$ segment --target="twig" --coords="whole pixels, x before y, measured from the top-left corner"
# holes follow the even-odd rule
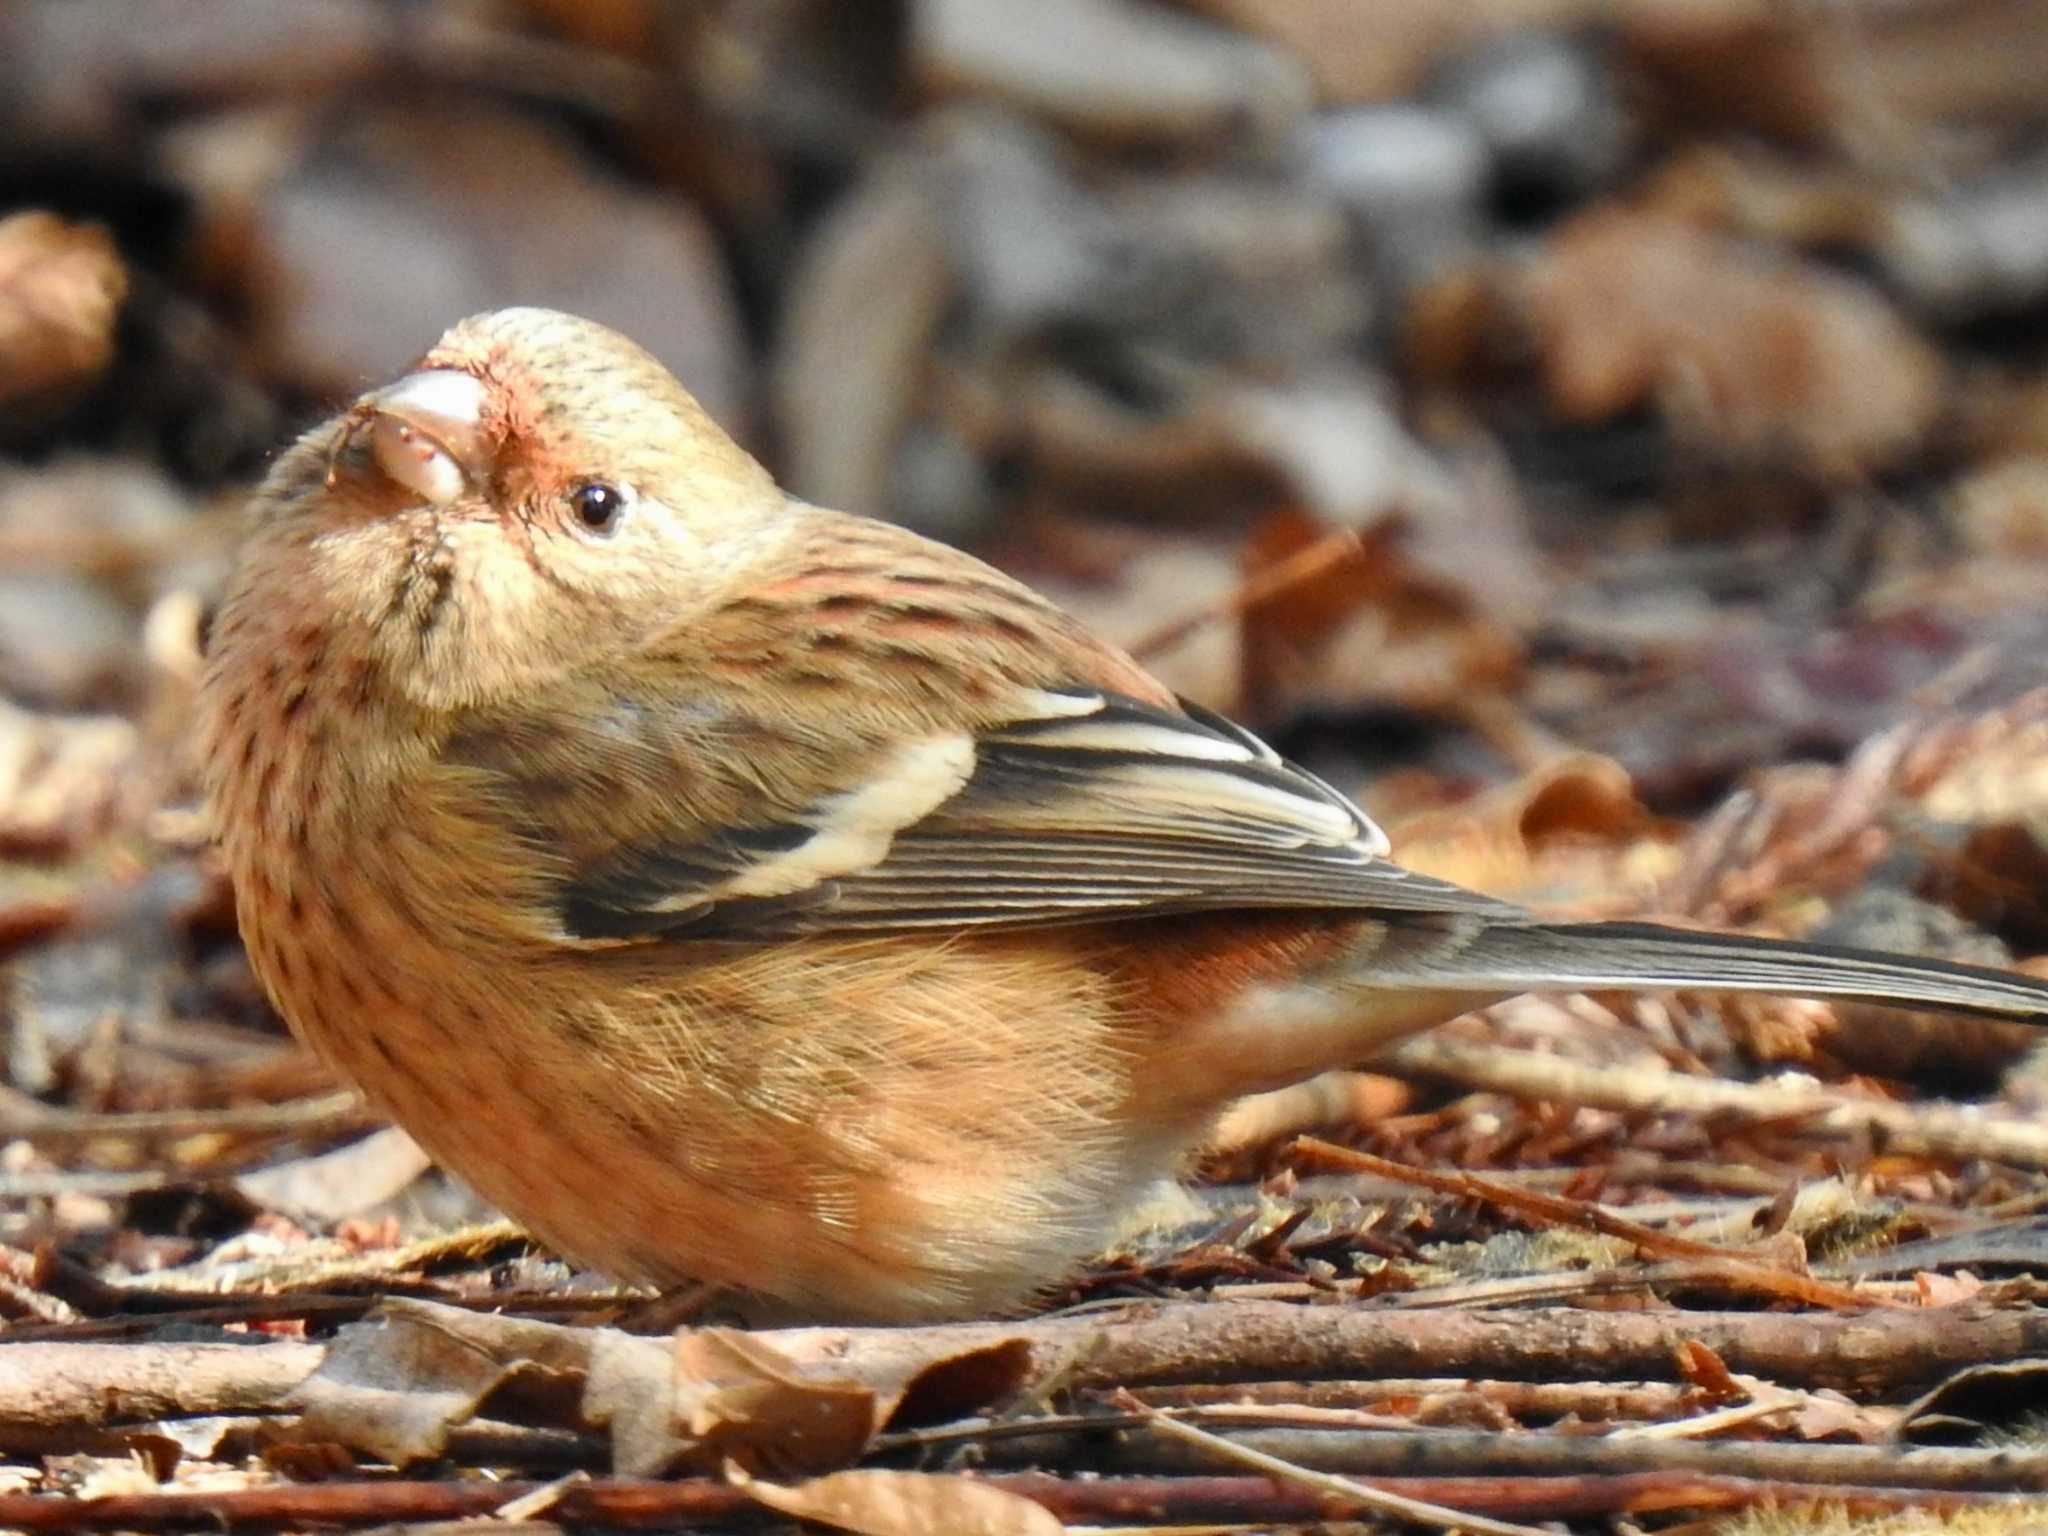
[[[1317,1472],[1210,1433],[1160,1411],[1139,1407],[1156,1431],[1204,1449],[1214,1455],[1261,1471],[1281,1482],[1316,1491],[1335,1499],[1346,1499],[1379,1513],[1398,1519],[1454,1531],[1471,1531],[1483,1536],[1547,1536],[1535,1528],[1471,1514],[1420,1501],[1331,1474]]]
[[[1349,529],[1334,531],[1299,550],[1251,574],[1221,598],[1169,622],[1133,642],[1128,648],[1131,655],[1143,661],[1175,648],[1208,625],[1242,615],[1246,610],[1318,575],[1360,551],[1362,544],[1358,531]]]
[[[106,1138],[159,1139],[214,1134],[325,1133],[376,1122],[353,1091],[331,1093],[287,1103],[120,1113],[83,1112],[44,1105],[25,1095],[12,1091],[0,1096],[0,1138],[33,1138],[44,1151],[54,1141],[76,1141]]]
[[[543,1485],[527,1482],[390,1480],[268,1485],[210,1492],[153,1492],[81,1500],[65,1495],[0,1495],[0,1527],[39,1532],[148,1528],[221,1529],[373,1525],[404,1521],[453,1520],[487,1515]],[[2015,1510],[2014,1500],[1998,1496],[1887,1488],[1848,1488],[1646,1473],[1626,1478],[1484,1479],[1387,1479],[1387,1485],[1415,1496],[1448,1494],[1534,1519],[1601,1516],[1641,1509],[1733,1509],[1761,1503],[1827,1502],[1854,1513],[1935,1512],[1987,1505]],[[1274,1523],[1338,1519],[1360,1510],[1352,1502],[1257,1476],[1067,1480],[1047,1473],[989,1477],[990,1485],[1039,1501],[1068,1523],[1186,1524],[1223,1521]],[[731,1522],[757,1508],[741,1489],[703,1480],[653,1482],[595,1479],[562,1489],[550,1515],[561,1524],[672,1528]]]
[[[1731,1274],[1741,1274],[1749,1287],[1822,1307],[1854,1310],[1893,1303],[1758,1261],[1754,1254],[1714,1246],[1641,1225],[1594,1204],[1538,1191],[1513,1187],[1464,1172],[1420,1169],[1309,1137],[1301,1137],[1293,1145],[1325,1165],[1402,1181],[1455,1197],[1477,1199],[1546,1224],[1568,1226],[1621,1239],[1654,1256],[1708,1261]]]
[[[1485,1379],[1423,1377],[1346,1381],[1275,1381],[1184,1385],[1130,1389],[1137,1401],[1155,1407],[1258,1405],[1369,1409],[1395,1401],[1422,1402],[1434,1406],[1419,1422],[1499,1422],[1505,1419],[1542,1423],[1574,1416],[1585,1421],[1665,1421],[1690,1411],[1700,1396],[1694,1388],[1673,1384],[1637,1382],[1548,1383]]]
[[[1587,1297],[1634,1293],[1709,1293],[1731,1298],[1763,1298],[1815,1303],[1807,1288],[1787,1283],[1797,1279],[1766,1267],[1737,1260],[1702,1258],[1465,1280],[1390,1294],[1380,1301],[1383,1306],[1400,1310],[1494,1308],[1552,1305]],[[1884,1294],[1874,1287],[1859,1287],[1853,1311],[1879,1302],[1888,1307],[1915,1309],[1919,1300]]]
[[[1678,1347],[1692,1340],[1713,1351],[1732,1371],[1797,1385],[1864,1395],[1896,1394],[1929,1384],[1970,1363],[2048,1353],[2048,1312],[1978,1303],[1864,1314],[1530,1309],[1510,1313],[1394,1311],[1370,1306],[1325,1307],[1251,1301],[1240,1305],[1172,1304],[1130,1306],[1118,1314],[906,1329],[795,1329],[763,1332],[761,1340],[793,1359],[829,1361],[837,1373],[871,1377],[1019,1339],[1029,1348],[1035,1378],[1064,1367],[1071,1390],[1321,1377],[1337,1379],[1430,1372],[1551,1382],[1669,1377]],[[233,1413],[263,1405],[265,1386],[305,1375],[320,1358],[318,1345],[279,1341],[248,1345],[37,1343],[0,1347],[0,1404],[39,1403],[43,1422],[109,1423],[117,1411],[136,1418]],[[500,1307],[507,1298],[478,1297],[472,1307]]]
[[[1765,1125],[1838,1140],[1864,1137],[1895,1153],[1963,1161],[1982,1159],[2034,1170],[2048,1169],[2048,1122],[1988,1108],[1940,1103],[1902,1104],[1858,1097],[1822,1088],[1792,1088],[1745,1084],[1625,1066],[1597,1066],[1491,1044],[1480,1046],[1420,1036],[1393,1048],[1380,1059],[1389,1068],[1513,1096],[1630,1112],[1718,1117],[1739,1124]]]
[[[229,1414],[268,1409],[320,1365],[326,1353],[321,1345],[295,1341],[279,1341],[257,1345],[211,1344],[120,1345],[25,1343],[0,1347],[0,1426],[101,1426],[132,1420]]]
[[[1231,1428],[1229,1442],[1320,1472],[1371,1478],[1421,1478],[1619,1476],[1659,1473],[1768,1480],[1782,1485],[1916,1487],[1932,1491],[2040,1494],[2048,1489],[2048,1452],[2002,1447],[1937,1447],[1672,1438],[1457,1430],[1354,1430],[1317,1424],[1278,1427],[1268,1418],[1234,1426],[1226,1409],[1204,1414],[1204,1423]],[[1208,1467],[1207,1454],[1188,1451],[1183,1437],[1154,1434],[1155,1425],[1123,1432],[1096,1452],[1098,1464],[1108,1471],[1136,1475],[1198,1472]],[[1037,1464],[1050,1454],[1073,1458],[1072,1430],[1037,1438],[1016,1434],[993,1438],[986,1449],[987,1465]]]
[[[1732,1371],[1854,1395],[1896,1392],[1982,1360],[2048,1352],[2048,1312],[1970,1303],[1937,1309],[1900,1309],[1856,1314],[1740,1312],[1605,1312],[1565,1308],[1489,1312],[1405,1312],[1370,1306],[1305,1307],[1271,1301],[1237,1305],[1133,1304],[1119,1313],[1018,1323],[956,1324],[917,1330],[919,1352],[957,1353],[1019,1337],[1029,1342],[1037,1375],[1064,1363],[1071,1388],[1272,1379],[1433,1373],[1558,1381],[1634,1376],[1666,1379],[1678,1347],[1693,1340],[1714,1351]],[[828,1359],[854,1368],[862,1356],[902,1353],[905,1330],[811,1328],[764,1334],[764,1340],[797,1359]]]

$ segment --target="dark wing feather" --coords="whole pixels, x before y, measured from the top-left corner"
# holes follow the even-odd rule
[[[1018,927],[1214,909],[1311,908],[1456,913],[1520,920],[1520,909],[1402,869],[1387,859],[1384,835],[1345,797],[1232,723],[1191,705],[1181,713],[1119,696],[1069,692],[1039,696],[1052,709],[960,741],[964,781],[873,845],[874,856],[842,868],[820,851],[853,813],[849,791],[825,797],[798,816],[742,826],[693,844],[614,853],[573,872],[560,900],[562,925],[574,938],[768,938],[812,934],[964,927]],[[816,863],[816,878],[792,878]]]

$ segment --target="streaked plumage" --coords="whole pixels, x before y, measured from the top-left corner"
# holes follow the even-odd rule
[[[1548,926],[1509,905],[1401,870],[1377,828],[1343,796],[1226,720],[1176,701],[1134,662],[992,567],[899,529],[789,501],[644,352],[596,325],[521,309],[464,321],[405,378],[296,444],[263,487],[240,575],[216,626],[202,729],[251,959],[294,1028],[450,1165],[568,1254],[631,1279],[726,1281],[812,1314],[901,1319],[1009,1307],[1062,1275],[1150,1182],[1171,1174],[1229,1099],[1365,1055],[1392,1037],[1516,990],[1618,985],[1782,990],[2048,1016],[2048,987],[2015,974],[1629,925]]]

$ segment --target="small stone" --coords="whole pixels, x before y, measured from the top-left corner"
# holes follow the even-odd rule
[[[919,73],[936,89],[994,96],[1071,126],[1106,135],[1148,140],[1210,139],[1239,133],[1274,139],[1288,131],[1312,102],[1308,71],[1284,50],[1162,6],[1123,0],[1039,0],[1024,6],[1005,0],[918,0],[912,11],[912,56]]]
[[[1891,281],[1917,308],[1947,323],[2015,312],[2048,298],[2048,156],[2009,168],[1939,198],[1905,202],[1893,210],[1879,239],[1878,258]]]
[[[1488,145],[1477,125],[1460,114],[1422,105],[1404,104],[1350,109],[1323,115],[1309,128],[1305,145],[1307,174],[1315,185],[1330,192],[1346,209],[1371,220],[1426,219],[1439,222],[1473,221],[1493,175]]]
[[[358,115],[318,142],[264,197],[254,219],[259,262],[275,274],[256,298],[268,355],[276,372],[327,395],[343,396],[401,369],[457,317],[510,305],[536,304],[581,314],[631,335],[666,364],[726,427],[743,430],[746,368],[736,312],[715,239],[705,221],[686,202],[637,191],[607,174],[560,133],[514,116],[471,109]]]
[[[1431,94],[1435,101],[1472,123],[1490,152],[1503,190],[1543,201],[1576,199],[1601,189],[1619,172],[1627,155],[1629,128],[1607,60],[1589,45],[1570,37],[1544,33],[1517,33],[1489,40],[1454,60],[1440,75]]]

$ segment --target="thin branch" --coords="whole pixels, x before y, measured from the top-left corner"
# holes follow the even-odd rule
[[[0,1495],[0,1528],[39,1532],[156,1528],[233,1530],[372,1525],[487,1516],[545,1486],[532,1482],[390,1480],[303,1484],[281,1483],[212,1492],[151,1492],[81,1500],[65,1495]],[[1852,1488],[1660,1474],[1617,1478],[1387,1479],[1384,1485],[1415,1497],[1511,1512],[1530,1520],[1606,1516],[1638,1509],[1734,1509],[1762,1503],[1825,1502],[1855,1513],[1938,1512],[1988,1505],[2011,1509],[2008,1497],[1894,1488]],[[1033,1499],[1070,1524],[1286,1523],[1339,1519],[1366,1511],[1352,1502],[1259,1476],[1066,1480],[1043,1472],[989,1477],[990,1485]],[[738,1487],[701,1480],[653,1482],[595,1479],[561,1488],[549,1516],[563,1524],[675,1528],[732,1522],[758,1508]]]
[[[246,1135],[288,1132],[305,1135],[326,1134],[376,1122],[354,1091],[342,1091],[284,1103],[117,1113],[84,1112],[45,1105],[19,1092],[0,1093],[0,1138],[32,1138],[44,1152],[56,1141],[72,1142],[102,1139],[165,1139],[213,1134]]]
[[[1134,641],[1128,648],[1131,655],[1141,660],[1150,660],[1185,643],[1193,635],[1212,624],[1240,616],[1251,607],[1274,598],[1290,588],[1319,575],[1359,552],[1362,546],[1359,532],[1348,529],[1333,532],[1248,576],[1222,598],[1171,621]]]
[[[1338,1499],[1350,1500],[1372,1511],[1398,1519],[1454,1531],[1472,1531],[1481,1536],[1548,1536],[1535,1528],[1463,1512],[1368,1486],[1340,1476],[1317,1472],[1210,1433],[1159,1410],[1145,1408],[1144,1413],[1156,1431],[1200,1447],[1215,1456],[1260,1471],[1285,1484],[1292,1484]]]
[[[1867,1139],[1894,1153],[1961,1161],[1981,1159],[2034,1170],[2048,1170],[2048,1122],[1991,1108],[1935,1102],[1900,1104],[1819,1088],[1754,1085],[1623,1066],[1599,1066],[1492,1044],[1479,1046],[1426,1036],[1402,1043],[1380,1058],[1391,1069],[1514,1096],[1628,1112],[1715,1117],[1738,1124],[1764,1125],[1834,1140]]]
[[[1547,1225],[1561,1225],[1618,1238],[1653,1256],[1703,1261],[1740,1277],[1751,1288],[1815,1306],[1854,1310],[1897,1304],[1759,1261],[1756,1254],[1715,1246],[1639,1224],[1600,1206],[1534,1190],[1513,1187],[1466,1172],[1421,1169],[1309,1137],[1301,1137],[1293,1145],[1325,1165],[1403,1181],[1447,1195],[1478,1200]]]

